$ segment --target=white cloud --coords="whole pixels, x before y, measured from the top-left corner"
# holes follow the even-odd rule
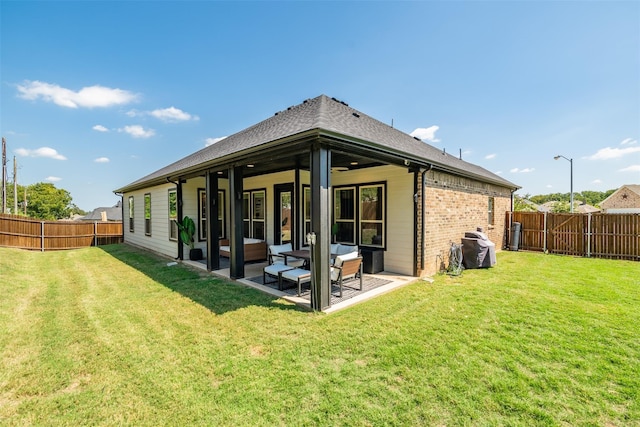
[[[194,120],[195,121],[199,120],[199,116],[194,116],[179,109],[172,106],[168,108],[162,109],[157,109],[149,112],[150,115],[166,122],[173,122]]]
[[[50,158],[58,160],[66,160],[66,157],[58,153],[55,149],[48,147],[42,147],[34,150],[22,148],[16,149],[15,152],[17,155],[25,157],[43,157]]]
[[[62,180],[62,178],[54,176],[50,176],[46,178],[45,177],[45,181],[53,182],[57,182],[61,180]]]
[[[535,168],[526,168],[522,169],[516,168],[514,168],[509,171],[512,173],[529,173],[535,171]]]
[[[636,147],[616,148],[607,147],[599,150],[594,154],[584,158],[591,160],[606,160],[611,159],[620,158],[625,156],[636,152],[640,152],[640,146]]]
[[[228,136],[222,136],[224,137],[211,138],[207,138],[205,141],[205,147],[212,145],[226,138]]]
[[[590,182],[593,184],[600,184],[603,182],[599,179],[596,179]]]
[[[491,153],[493,154],[489,154],[485,156],[485,159],[490,160],[490,159],[494,159],[496,156],[496,154],[495,154]]]
[[[111,160],[109,158],[105,157],[99,157],[94,160],[94,162],[99,163],[107,163]]]
[[[109,130],[105,127],[101,125],[94,125],[92,129],[97,131],[100,132],[108,132]]]
[[[83,107],[87,108],[102,107],[107,107],[127,104],[136,101],[138,96],[128,91],[120,89],[114,89],[98,85],[83,88],[77,92],[57,85],[38,81],[26,81],[21,85],[17,85],[19,96],[24,99],[33,100],[41,99],[47,102],[52,102],[62,107],[73,108]]]
[[[547,183],[546,188],[552,188],[554,187],[550,184],[548,184]]]
[[[411,136],[416,137],[424,141],[434,142],[440,142],[440,140],[435,137],[435,133],[440,127],[436,125],[433,125],[427,128],[418,128],[414,130],[414,131],[410,133]]]
[[[148,138],[155,135],[155,131],[152,129],[145,129],[139,125],[133,125],[129,126],[126,126],[118,131],[123,132],[130,134],[133,138]]]
[[[493,172],[497,175],[501,175],[504,173],[501,171],[500,171]]]
[[[136,117],[151,116],[166,122],[173,123],[171,122],[190,121],[198,121],[200,117],[188,113],[172,106],[168,108],[162,109],[158,109],[151,111],[141,111],[133,109],[125,113],[128,117]]]
[[[618,170],[621,172],[640,172],[640,165],[631,165],[631,166]]]
[[[621,142],[620,145],[632,145],[637,144],[637,141],[631,138],[627,138]]]

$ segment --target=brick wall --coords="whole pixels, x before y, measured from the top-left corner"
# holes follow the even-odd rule
[[[613,194],[601,204],[601,208],[606,209],[621,209],[640,208],[640,196],[635,192],[630,190],[624,186]]]
[[[424,268],[417,273],[422,276],[432,275],[438,272],[442,263],[448,265],[448,253],[451,242],[460,243],[465,231],[472,231],[482,227],[490,240],[496,244],[496,250],[500,250],[503,245],[505,230],[505,213],[511,209],[511,194],[510,189],[465,178],[438,171],[433,171],[426,172],[426,179],[424,191],[425,201],[425,219]],[[421,255],[422,217],[421,213],[422,203],[418,203],[418,231],[417,260]],[[489,224],[489,196],[494,198],[494,225]],[[423,192],[419,188],[419,197],[423,196]]]

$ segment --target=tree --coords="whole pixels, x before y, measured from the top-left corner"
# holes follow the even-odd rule
[[[513,211],[528,212],[536,212],[535,204],[528,200],[530,196],[528,193],[523,196],[514,195],[514,204]]]
[[[48,220],[56,220],[69,217],[73,208],[71,203],[72,198],[69,192],[63,189],[57,189],[53,183],[36,183],[27,187],[27,216],[37,218]]]

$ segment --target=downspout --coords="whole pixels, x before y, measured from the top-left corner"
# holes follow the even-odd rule
[[[166,181],[175,185],[176,185],[177,199],[177,222],[182,223],[182,190],[180,179],[178,179],[178,182],[172,181],[167,176]],[[178,247],[178,253],[176,259],[183,260],[184,257],[183,252],[183,243],[181,238],[181,234],[182,233],[178,232],[178,241],[177,239]]]
[[[426,216],[426,197],[425,193],[426,183],[426,173],[432,169],[432,164],[428,164],[426,168],[422,170],[422,184],[421,191],[422,195],[421,220],[421,268],[424,273],[425,267],[425,250],[426,228],[425,224]]]
[[[119,193],[115,192],[115,194],[121,198],[120,205],[121,205],[122,225],[122,241],[124,244],[124,232],[125,234],[124,228],[125,230],[124,223],[124,217],[125,219],[124,212],[124,202],[123,204],[124,198],[124,193]]]

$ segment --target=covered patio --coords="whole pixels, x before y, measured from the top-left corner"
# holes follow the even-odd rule
[[[474,227],[488,223],[493,226],[496,199],[503,207],[510,199],[511,183],[480,167],[464,161],[354,109],[339,100],[322,95],[276,113],[269,118],[175,162],[117,190],[124,195],[123,209],[129,211],[127,241],[184,260],[191,258],[176,227],[188,216],[197,223],[197,238],[188,240],[204,253],[205,264],[196,263],[214,273],[292,299],[299,297],[262,284],[263,265],[254,262],[267,260],[266,249],[272,245],[290,244],[293,250],[307,249],[311,254],[305,292],[300,298],[308,302],[312,310],[329,311],[335,306],[377,292],[435,271],[442,244],[458,236],[460,231],[450,227],[450,219],[459,227]],[[351,245],[364,255],[380,260],[378,268],[369,270],[362,290],[336,298],[331,277],[333,244]],[[442,222],[428,229],[426,221]],[[428,203],[425,191],[429,185],[431,199]],[[428,209],[439,214],[427,214]]]
[[[419,280],[418,277],[402,275],[383,271],[375,274],[363,273],[363,289],[359,291],[359,281],[355,279],[345,282],[342,297],[338,296],[338,289],[336,285],[331,287],[330,306],[323,311],[327,313],[340,310]],[[278,290],[277,282],[263,284],[263,268],[269,264],[266,262],[245,263],[245,270],[246,278],[234,280],[240,284],[257,289],[270,295],[284,299],[302,307],[311,310],[311,290],[308,282],[304,287],[300,297],[297,296],[297,287],[291,283],[282,291]],[[220,257],[220,264],[221,268],[210,273],[231,280],[228,258]],[[183,260],[183,263],[202,270],[206,270],[206,260],[199,261]]]

